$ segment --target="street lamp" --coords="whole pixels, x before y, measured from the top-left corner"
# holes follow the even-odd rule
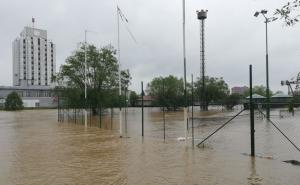
[[[276,20],[278,18],[271,17],[273,18],[270,18],[266,17],[267,11],[268,10],[262,10],[259,12],[255,12],[254,16],[257,17],[261,14],[265,19],[266,37],[266,94],[267,98],[266,113],[267,119],[271,118],[270,117],[270,98],[269,81],[269,74],[268,57],[268,23]]]

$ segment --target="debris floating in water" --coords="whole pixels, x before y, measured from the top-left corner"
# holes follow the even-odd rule
[[[267,159],[274,159],[274,157],[272,156],[264,155],[260,154],[256,154],[255,157]],[[251,156],[249,153],[241,153],[242,155]]]
[[[177,140],[180,141],[185,141],[185,137],[178,137]]]
[[[300,166],[300,162],[296,160],[287,160],[282,162],[290,163],[291,164]]]

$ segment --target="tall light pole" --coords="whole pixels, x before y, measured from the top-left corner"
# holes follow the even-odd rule
[[[200,23],[200,61],[200,77],[202,81],[201,84],[202,82],[201,102],[201,109],[205,111],[206,109],[207,111],[206,101],[205,76],[205,19],[207,19],[207,10],[200,10],[202,11],[197,11],[197,18],[199,19]]]
[[[118,51],[117,49],[118,57],[118,67],[119,85],[119,121],[120,127],[119,125],[120,132],[120,136],[121,138],[123,134],[122,127],[122,112],[121,95],[122,95],[121,88],[121,65],[120,48],[120,19],[121,17],[121,21],[124,23],[127,30],[127,31],[134,42],[137,43],[137,42],[134,36],[130,30],[128,26],[128,20],[122,12],[120,8],[117,5],[117,28],[118,46]]]
[[[186,81],[186,41],[185,34],[186,30],[185,21],[185,0],[182,1],[183,15],[183,52],[184,68],[184,99],[185,97],[184,104],[184,120],[185,136],[185,141],[187,141],[188,130],[187,126],[188,128],[187,120],[188,122],[187,111],[187,98]]]
[[[85,55],[84,70],[84,76],[85,80],[84,78],[85,86],[85,112],[84,110],[85,118],[85,128],[87,128],[87,106],[86,108],[87,104],[87,30],[85,30],[85,35],[84,50]]]
[[[120,31],[119,27],[120,21],[119,22],[120,10],[118,6],[117,8],[117,25],[118,29],[117,33],[118,35],[118,65],[119,63],[118,68],[119,85],[119,128],[120,136],[121,138],[123,134],[122,127],[122,113],[121,96],[121,71],[120,67],[121,69],[120,53]]]
[[[259,12],[255,12],[254,16],[257,17],[261,14],[265,18],[266,40],[265,39],[266,43],[266,93],[267,99],[266,110],[266,114],[268,121],[270,117],[270,98],[269,81],[269,64],[268,47],[268,23],[276,20],[278,18],[270,18],[266,17],[267,11],[268,10],[262,10]]]

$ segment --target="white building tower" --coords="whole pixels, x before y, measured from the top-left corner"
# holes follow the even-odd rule
[[[20,86],[24,87],[37,86],[53,86],[52,79],[53,75],[55,75],[56,71],[56,57],[55,46],[52,41],[47,40],[47,31],[45,30],[37,29],[33,27],[25,27],[23,31],[21,32],[20,37],[16,38],[13,42],[13,86]]]

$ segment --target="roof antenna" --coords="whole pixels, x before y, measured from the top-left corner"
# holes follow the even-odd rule
[[[32,19],[32,28],[34,29],[35,18],[33,16]]]

